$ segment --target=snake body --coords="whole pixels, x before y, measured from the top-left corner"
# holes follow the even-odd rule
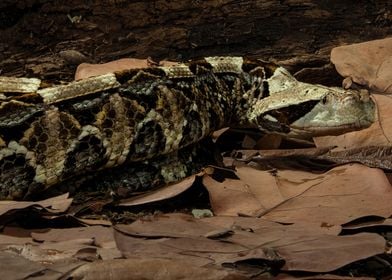
[[[290,125],[317,107],[321,100],[329,97],[328,92],[322,94],[317,92],[310,98],[305,94],[293,92],[288,98],[282,95],[280,104],[276,104],[274,93],[302,87],[286,72],[277,73],[282,69],[272,64],[236,57],[212,57],[170,67],[155,67],[143,69],[135,69],[94,77],[64,85],[46,87],[39,79],[12,78],[0,80],[0,199],[21,199],[32,193],[63,183],[71,178],[99,172],[109,172],[113,168],[133,163],[151,162],[191,146],[208,136],[214,131],[223,127],[249,127],[284,133],[290,132]],[[370,101],[355,97],[355,107],[359,108],[357,114],[368,115]],[[162,172],[165,181],[172,181],[181,176],[168,172]],[[363,121],[356,126],[365,126]],[[311,89],[317,86],[307,85]]]

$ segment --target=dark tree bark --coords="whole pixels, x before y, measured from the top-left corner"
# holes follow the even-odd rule
[[[210,55],[245,55],[280,61],[294,71],[304,68],[313,68],[303,70],[296,75],[301,79],[323,81],[323,75],[332,71],[329,65],[329,52],[333,46],[385,37],[392,33],[392,2],[388,0],[303,0],[271,1],[261,0],[212,0],[208,1],[194,0],[153,0],[147,1],[125,0],[4,0],[0,2],[0,69],[2,75],[31,76],[39,76],[43,78],[72,79],[73,72],[78,62],[104,62],[124,57],[167,59],[179,60]],[[68,50],[76,50],[85,56],[76,56]],[[331,77],[324,82],[331,83]]]

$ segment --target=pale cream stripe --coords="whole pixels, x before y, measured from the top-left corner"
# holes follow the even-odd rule
[[[109,89],[119,87],[120,83],[116,79],[115,74],[111,73],[85,79],[69,83],[70,84],[52,87],[39,90],[36,92],[43,97],[45,103],[51,104],[81,96],[85,96],[91,94]]]
[[[34,78],[20,78],[10,77],[0,76],[0,92],[10,92],[23,93],[27,93],[36,92],[41,84],[41,80]]]

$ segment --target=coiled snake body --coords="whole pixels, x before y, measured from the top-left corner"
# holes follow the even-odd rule
[[[175,153],[198,142],[220,128],[228,126],[258,128],[266,131],[289,134],[305,134],[332,133],[367,127],[373,120],[374,104],[369,98],[354,92],[297,82],[284,68],[256,60],[251,60],[240,57],[211,57],[170,67],[155,67],[143,69],[134,69],[90,78],[65,85],[46,87],[37,79],[13,78],[0,77],[0,199],[21,199],[32,193],[62,183],[70,178],[98,172],[110,172],[111,168],[134,162],[152,162],[156,159],[168,162],[161,157]],[[171,172],[162,172],[164,181],[174,181],[184,175]]]

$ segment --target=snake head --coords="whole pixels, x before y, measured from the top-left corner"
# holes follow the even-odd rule
[[[286,71],[282,68],[279,68],[269,82],[270,96],[257,100],[248,112],[248,119],[255,124],[261,129],[268,132],[274,132],[286,134],[292,137],[303,138],[326,135],[337,135],[350,131],[362,129],[369,126],[374,122],[375,114],[375,105],[367,91],[356,91],[310,84],[299,82]]]

